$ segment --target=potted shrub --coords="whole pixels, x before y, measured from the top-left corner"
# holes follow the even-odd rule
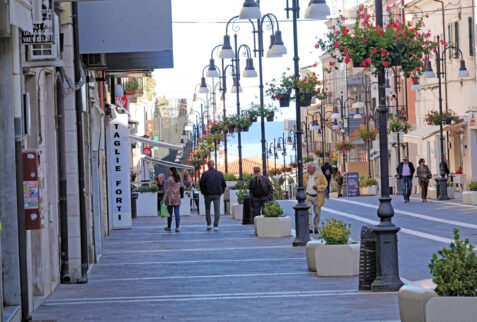
[[[461,241],[458,229],[454,229],[454,242],[450,244],[449,248],[445,247],[433,255],[429,266],[435,286],[434,290],[413,289],[407,286],[402,287],[398,297],[401,319],[403,322],[410,321],[474,321],[477,314],[477,256],[474,250],[475,246],[466,239]]]
[[[247,114],[242,114],[238,119],[237,123],[239,130],[244,132],[248,132],[250,126],[252,122],[250,118]]]
[[[283,215],[283,211],[278,202],[274,200],[265,204],[263,215],[254,217],[254,221],[255,229],[256,233],[259,238],[276,238],[287,237],[291,235],[292,221],[290,217]]]
[[[477,181],[471,181],[471,182],[469,185],[469,190],[464,191],[463,194],[463,203],[466,204],[477,205]]]
[[[315,245],[315,260],[316,272],[318,276],[349,276],[358,275],[359,271],[359,258],[360,244],[356,242],[350,243],[349,238],[351,232],[350,225],[335,219],[327,219],[319,229],[320,236],[324,242]]]
[[[227,187],[234,187],[237,183],[238,179],[234,174],[228,173],[224,173],[224,178],[226,182]]]
[[[330,193],[330,198],[337,198],[338,196],[337,188],[336,187],[332,187]]]
[[[290,97],[291,99],[291,93],[293,89],[293,76],[289,76],[283,72],[279,80],[274,79],[269,83],[265,83],[268,87],[265,93],[273,99],[271,100],[278,100],[281,107],[289,107]]]
[[[323,84],[318,78],[315,72],[302,76],[301,75],[293,77],[293,82],[295,86],[299,89],[299,101],[302,106],[310,106],[312,98],[316,98],[322,100],[327,98],[328,94],[323,87]]]
[[[146,184],[139,187],[138,192],[139,192],[137,201],[136,202],[137,212],[137,216],[158,216],[157,201],[157,194],[159,191],[159,187],[156,185],[150,185]]]
[[[360,195],[365,195],[372,196],[377,195],[378,191],[378,183],[376,179],[372,178],[364,178],[360,180]]]
[[[127,94],[130,95],[134,95],[136,91],[139,87],[138,81],[134,78],[131,78],[126,84],[125,89]]]

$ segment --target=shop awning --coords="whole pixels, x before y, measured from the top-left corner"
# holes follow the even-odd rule
[[[129,135],[129,138],[132,140],[156,147],[160,147],[167,148],[175,150],[182,150],[184,146],[178,145],[177,145],[161,141],[152,140],[145,138],[140,137],[133,135]]]
[[[439,133],[440,131],[440,126],[425,126],[425,127],[412,131],[408,133],[403,135],[403,142],[410,143],[418,144],[422,144],[424,140],[425,140]],[[467,122],[461,120],[461,122],[448,125],[444,126],[443,129],[444,132],[449,131],[455,131],[467,125]]]
[[[147,156],[145,156],[144,159],[158,164],[170,167],[173,167],[185,169],[189,169],[194,170],[194,167],[190,165],[181,164],[173,162],[162,160],[155,158]]]

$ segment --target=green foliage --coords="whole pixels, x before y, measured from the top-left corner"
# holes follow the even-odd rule
[[[278,202],[274,200],[265,204],[263,212],[265,217],[278,217],[283,215],[283,211]]]
[[[336,245],[347,244],[351,232],[350,228],[351,224],[346,224],[341,221],[334,219],[328,219],[322,223],[322,227],[319,229],[321,236],[325,241],[326,245]]]
[[[233,174],[229,173],[225,173],[224,176],[225,180],[228,181],[236,181],[238,180],[236,176]]]
[[[436,285],[435,292],[440,296],[477,296],[477,256],[474,251],[474,245],[470,243],[468,239],[460,240],[459,231],[456,227],[454,230],[454,237],[455,241],[450,244],[450,248],[445,248],[432,255],[431,263],[428,265],[433,276],[433,281]]]
[[[477,181],[471,181],[470,185],[469,186],[470,191],[477,191]]]
[[[150,191],[153,192],[159,192],[159,186],[157,185],[152,185]]]
[[[237,199],[239,204],[243,204],[244,202],[244,198],[243,200],[244,195],[249,194],[249,191],[246,189],[240,189],[237,194]]]
[[[404,120],[402,120],[396,116],[390,115],[388,118],[388,133],[395,132],[400,132],[402,131],[407,132],[411,127],[411,125]]]
[[[303,158],[303,162],[306,163],[313,162],[314,160],[313,156],[309,155],[308,155]]]
[[[331,188],[331,192],[337,192],[337,188],[336,187],[332,187],[334,188]]]
[[[244,184],[237,183],[237,184],[232,187],[231,189],[233,190],[237,190],[244,189],[246,188]]]
[[[147,185],[143,185],[139,187],[138,191],[141,193],[147,192],[151,192],[152,189],[151,186],[146,184]]]
[[[376,179],[372,178],[365,178],[361,179],[360,177],[360,187],[367,187],[375,185],[378,185],[378,183]]]
[[[249,185],[251,181],[254,176],[253,174],[245,173],[242,174],[242,175],[245,185],[245,186],[249,186]]]

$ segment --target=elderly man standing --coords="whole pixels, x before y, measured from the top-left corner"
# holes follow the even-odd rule
[[[249,188],[252,198],[252,209],[253,217],[260,215],[263,209],[265,203],[273,200],[273,187],[271,182],[269,178],[261,175],[261,169],[258,167],[254,167],[254,173],[255,177],[250,180]]]
[[[316,164],[312,163],[308,163],[307,168],[307,173],[305,173],[303,179],[306,196],[305,203],[310,206],[309,210],[309,225],[310,233],[318,233],[318,229],[320,222],[321,208],[324,204],[324,198],[325,200],[324,192],[328,185],[328,182],[326,178],[323,174],[321,168],[316,166]],[[313,219],[312,212],[312,207],[315,215]]]
[[[402,191],[405,203],[408,203],[410,199],[411,191],[412,193],[412,180],[415,170],[414,166],[411,161],[410,163],[408,157],[404,155],[403,159],[403,163],[402,161],[398,166],[396,170],[397,170],[398,177],[401,178]]]
[[[218,231],[218,228],[220,216],[220,197],[224,192],[226,187],[226,183],[223,174],[219,171],[215,169],[215,164],[213,160],[209,160],[207,164],[208,166],[208,171],[204,172],[200,180],[199,184],[201,193],[204,195],[205,203],[207,229],[209,232],[212,228],[211,223],[211,216],[210,211],[212,201],[214,206],[214,231]]]

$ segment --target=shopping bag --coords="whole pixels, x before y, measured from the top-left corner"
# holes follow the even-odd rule
[[[161,208],[161,212],[160,217],[162,218],[166,218],[170,216],[169,211],[168,213],[168,208],[165,203],[162,203]]]

